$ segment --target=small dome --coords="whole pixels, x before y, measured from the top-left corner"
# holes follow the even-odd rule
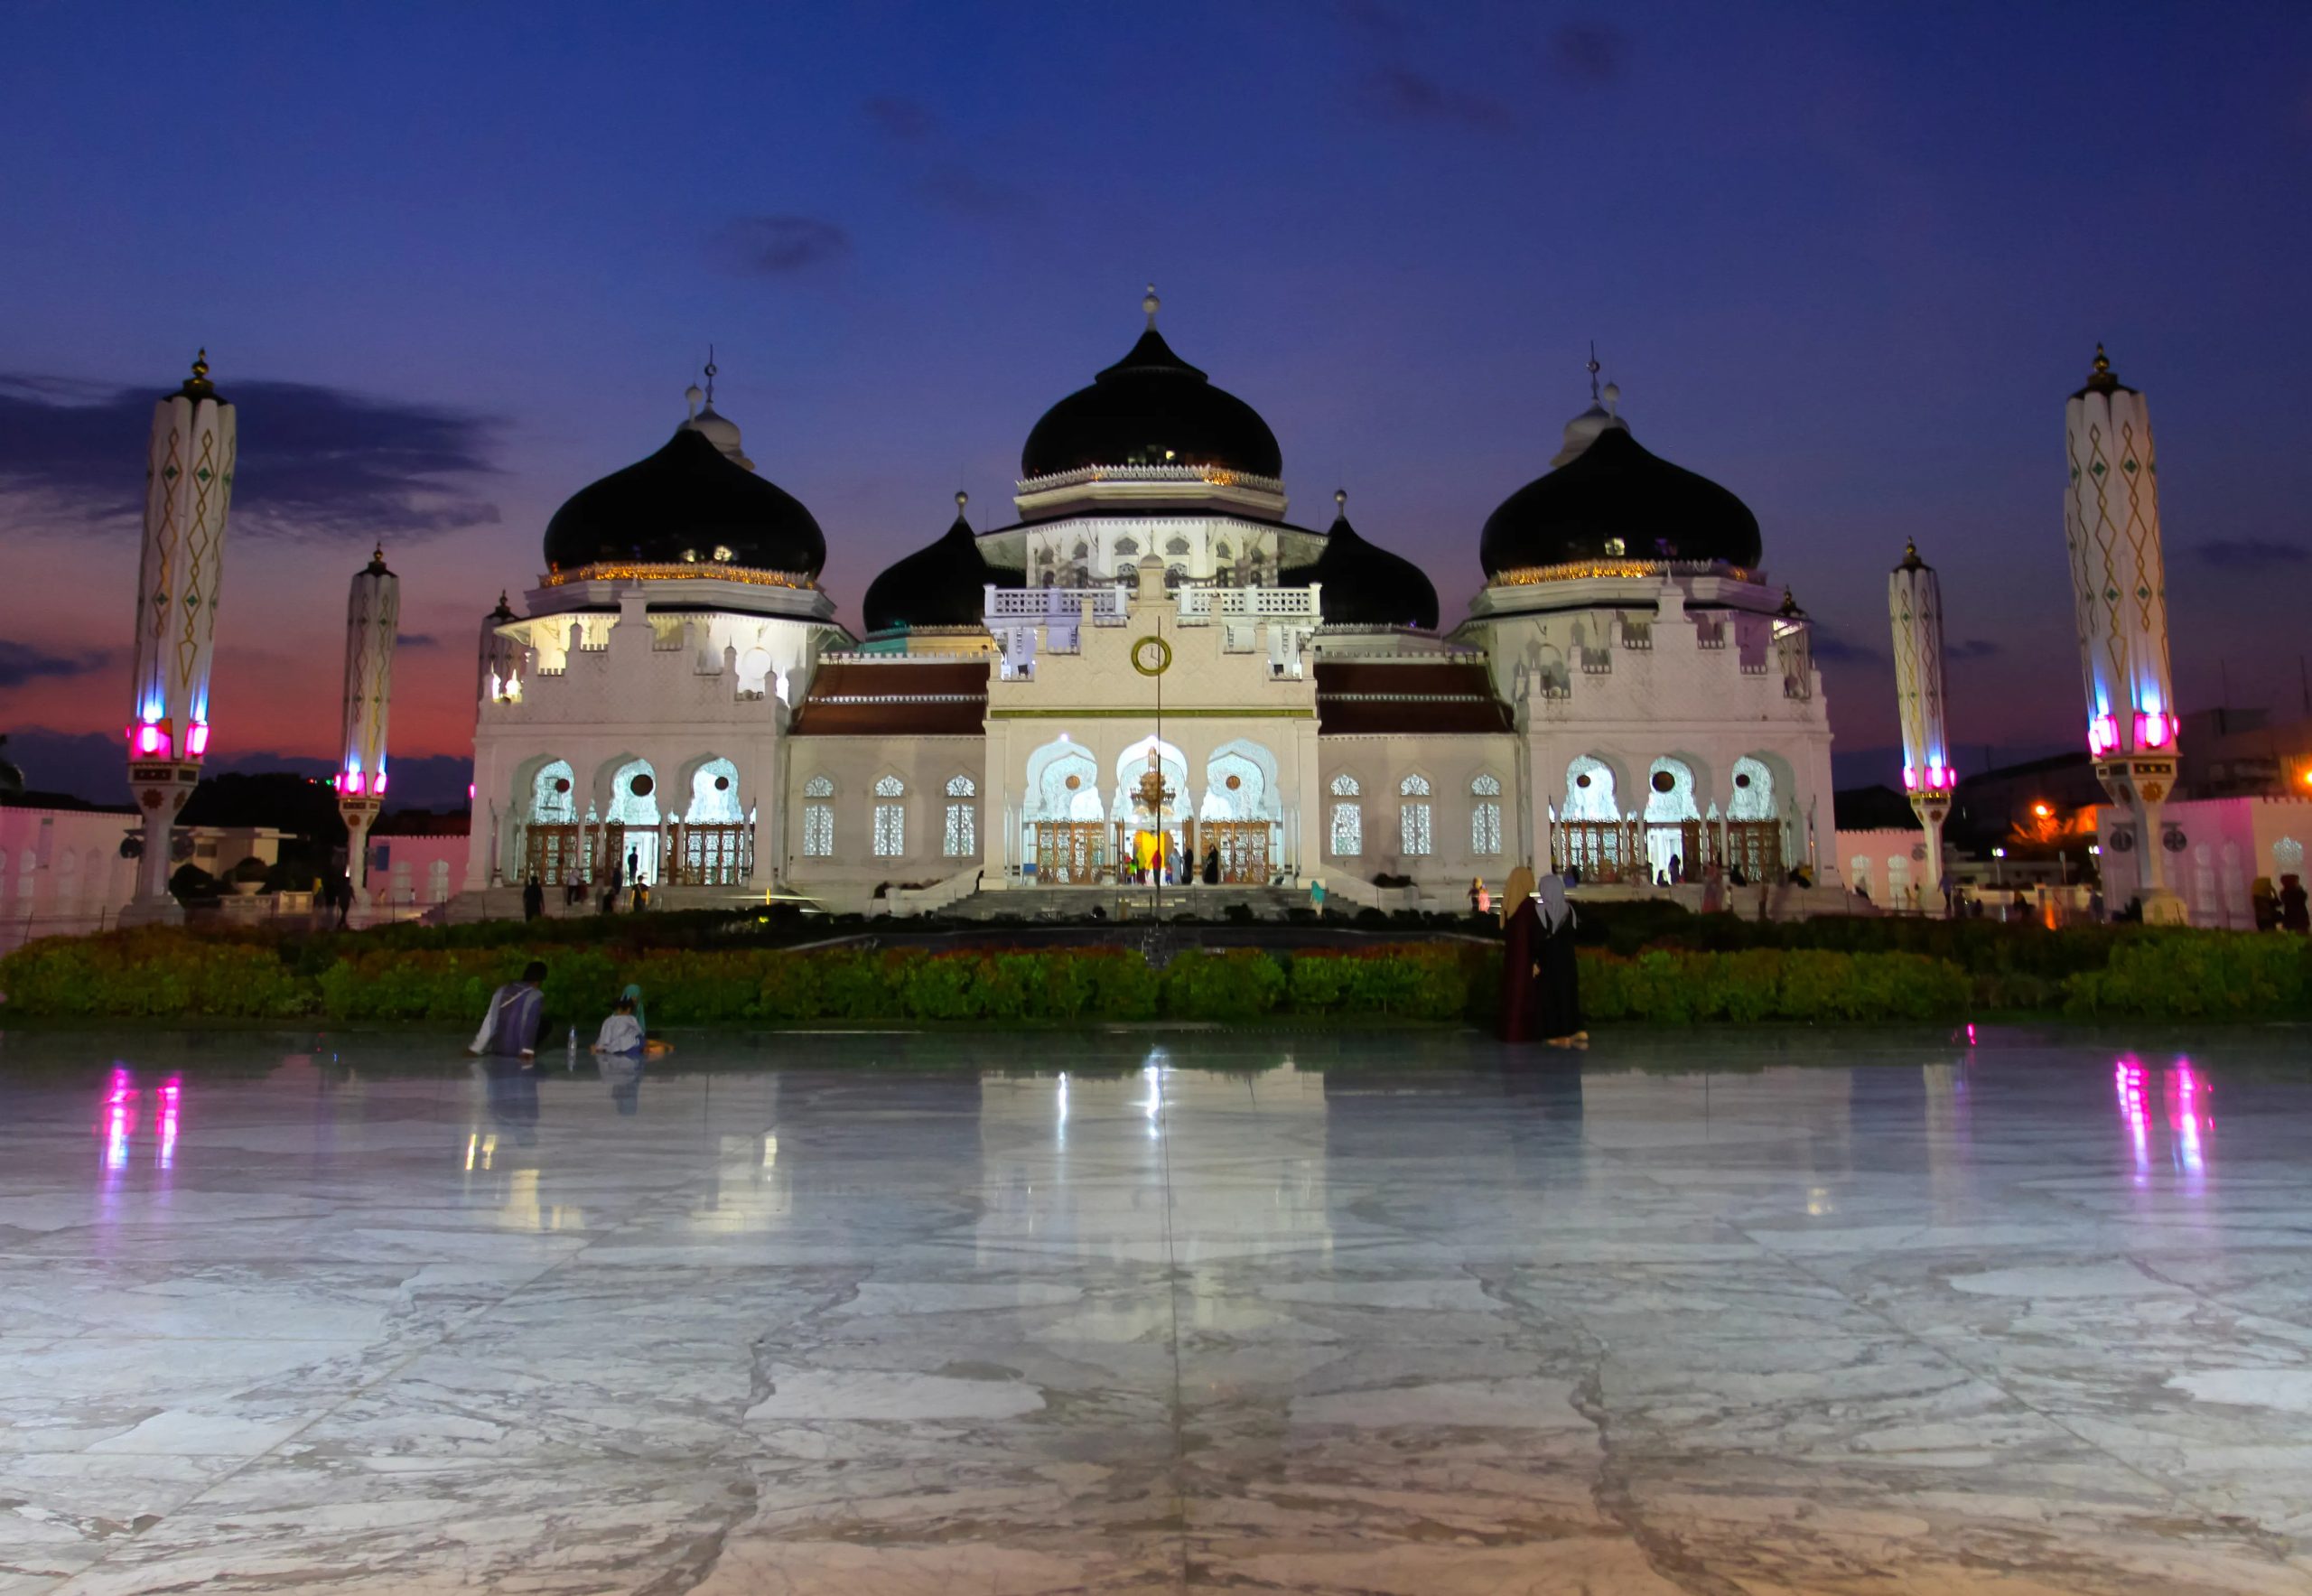
[[[1753,512],[1733,493],[1701,476],[1662,460],[1638,444],[1625,427],[1604,428],[1577,458],[1513,493],[1487,519],[1481,534],[1480,561],[1488,578],[1512,570],[1608,558],[1720,562],[1743,568],[1755,566],[1762,555],[1759,527]]]
[[[1591,406],[1568,422],[1564,430],[1561,451],[1551,462],[1552,468],[1562,467],[1579,456],[1605,431],[1609,429],[1628,430],[1626,423],[1600,404],[1594,403]]]
[[[862,605],[863,621],[870,634],[904,629],[978,626],[984,621],[984,585],[997,577],[979,550],[977,538],[963,512],[967,496],[957,493],[957,518],[942,537],[889,566],[869,586]]]
[[[1265,422],[1249,405],[1209,383],[1207,374],[1177,357],[1156,329],[1153,291],[1146,301],[1150,325],[1124,359],[1097,374],[1093,384],[1061,399],[1038,421],[1023,448],[1021,476],[1029,480],[1089,466],[1172,465],[1217,467],[1274,479],[1282,475],[1281,449]]]
[[[744,469],[751,471],[754,463],[744,454],[740,430],[736,424],[714,410],[710,401],[684,424],[685,427],[704,436],[726,457]]]
[[[824,534],[810,512],[788,493],[730,460],[707,435],[685,423],[658,452],[578,491],[554,515],[545,535],[545,555],[551,570],[566,571],[598,563],[712,562],[816,577],[826,558]]]
[[[1325,548],[1314,564],[1283,570],[1278,581],[1284,586],[1323,584],[1319,601],[1325,626],[1385,626],[1435,630],[1439,618],[1439,602],[1432,583],[1414,563],[1368,542],[1355,531],[1345,513],[1346,491],[1336,491],[1337,517],[1328,530]]]

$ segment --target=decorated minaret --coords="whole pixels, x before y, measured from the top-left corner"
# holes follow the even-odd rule
[[[136,609],[131,717],[126,729],[128,780],[144,826],[136,896],[122,914],[124,923],[176,921],[183,911],[168,890],[172,866],[171,841],[176,817],[198,783],[210,737],[210,690],[221,560],[237,445],[235,408],[217,395],[203,350],[182,387],[156,403],[148,446],[147,481]]]
[[[1926,856],[1921,901],[1931,905],[1941,902],[1940,891],[1944,880],[1943,826],[1951,808],[1955,776],[1949,759],[1944,703],[1943,623],[1937,574],[1921,560],[1914,543],[1907,543],[1904,559],[1890,574],[1888,587],[1894,662],[1904,754],[1903,786],[1925,832]]]
[[[342,712],[342,755],[336,780],[340,810],[348,829],[348,871],[357,902],[365,907],[370,902],[366,885],[366,839],[382,807],[387,786],[387,755],[392,667],[398,621],[398,578],[386,566],[380,544],[369,563],[352,577],[349,596]]]
[[[2144,397],[2118,380],[2100,343],[2087,383],[2066,404],[2067,484],[2065,526],[2087,710],[2087,741],[2099,779],[2114,802],[2130,810],[2134,825],[2112,837],[2113,848],[2134,853],[2145,921],[2181,922],[2184,904],[2167,886],[2160,810],[2176,786],[2178,723],[2170,677],[2165,585],[2153,440]]]

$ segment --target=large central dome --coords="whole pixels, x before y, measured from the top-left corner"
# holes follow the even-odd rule
[[[565,572],[597,564],[719,564],[816,578],[826,559],[824,536],[813,515],[796,498],[738,463],[695,423],[686,423],[666,445],[646,459],[580,490],[555,513],[545,530],[544,553],[550,570]]]
[[[1282,453],[1273,434],[1257,412],[1237,397],[1210,384],[1206,373],[1178,358],[1154,327],[1158,303],[1151,288],[1144,303],[1149,327],[1123,359],[1098,373],[1094,383],[1060,400],[1038,421],[1022,449],[1021,477],[1031,480],[1089,466],[1202,466],[1275,479],[1282,476]]]
[[[1575,457],[1508,497],[1485,523],[1480,540],[1480,561],[1488,578],[1507,571],[1606,560],[1719,562],[1739,568],[1756,567],[1762,550],[1757,518],[1736,495],[1713,481],[1658,458],[1640,445],[1617,421],[1599,430]]]

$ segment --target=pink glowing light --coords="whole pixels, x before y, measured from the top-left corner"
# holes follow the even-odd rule
[[[160,724],[147,723],[128,728],[132,751],[146,756],[167,757],[171,745],[170,735]]]
[[[2090,720],[2088,738],[2091,753],[2099,755],[2108,752],[2117,746],[2119,740],[2118,723],[2115,717],[2108,714],[2097,715]]]
[[[2168,1074],[2168,1106],[2171,1125],[2175,1133],[2177,1162],[2188,1178],[2205,1174],[2208,1142],[2214,1132],[2210,1084],[2198,1076],[2187,1058],[2179,1057]]]
[[[126,1167],[130,1142],[137,1125],[137,1105],[140,1095],[130,1072],[123,1067],[115,1069],[100,1103],[96,1132],[105,1139],[104,1168],[116,1171]]]
[[[155,1167],[163,1170],[172,1169],[180,1124],[182,1085],[180,1078],[171,1077],[162,1085],[158,1093],[158,1121],[159,1141],[155,1154]]]
[[[375,775],[370,790],[375,795],[382,796],[387,791],[387,777],[385,771],[381,770]]]
[[[2127,1127],[2138,1172],[2138,1183],[2144,1180],[2149,1166],[2149,1122],[2144,1093],[2144,1072],[2141,1064],[2131,1055],[2122,1057],[2115,1065],[2115,1090],[2122,1120]]]
[[[190,757],[200,758],[204,756],[210,734],[210,728],[207,723],[196,722],[189,727],[186,741],[187,751]]]
[[[1906,765],[1901,771],[1904,787],[1906,791],[1916,789],[1917,783],[1916,772],[1912,767]]]

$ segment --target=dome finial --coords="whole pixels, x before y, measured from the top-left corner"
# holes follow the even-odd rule
[[[1906,537],[1905,556],[1897,568],[1897,571],[1914,571],[1925,569],[1925,563],[1919,555],[1916,546],[1915,538]]]
[[[968,494],[966,490],[957,490],[954,496],[960,519],[963,516],[968,502]]]
[[[1151,330],[1155,327],[1161,303],[1152,282],[1147,285],[1142,303],[1142,308],[1147,317],[1148,327]]]
[[[1599,374],[1602,369],[1596,353],[1595,342],[1592,339],[1590,343],[1590,357],[1586,368],[1590,377],[1593,404],[1600,398]]]
[[[1602,399],[1609,414],[1618,417],[1617,408],[1621,392],[1617,383],[1608,381],[1602,390]]]
[[[2111,365],[2102,342],[2098,341],[2092,369],[2098,374],[2110,372]]]
[[[718,370],[714,357],[713,345],[710,342],[708,357],[703,371],[705,378],[704,402],[707,408],[713,408],[714,382]]]
[[[689,419],[695,420],[704,396],[698,383],[695,382],[685,388],[684,396],[686,403]]]
[[[1345,507],[1347,495],[1345,488],[1337,488],[1334,497],[1338,512],[1345,517]]]
[[[182,393],[194,397],[205,397],[213,393],[214,387],[209,375],[210,369],[204,347],[199,350],[191,369],[191,375],[183,385]]]

